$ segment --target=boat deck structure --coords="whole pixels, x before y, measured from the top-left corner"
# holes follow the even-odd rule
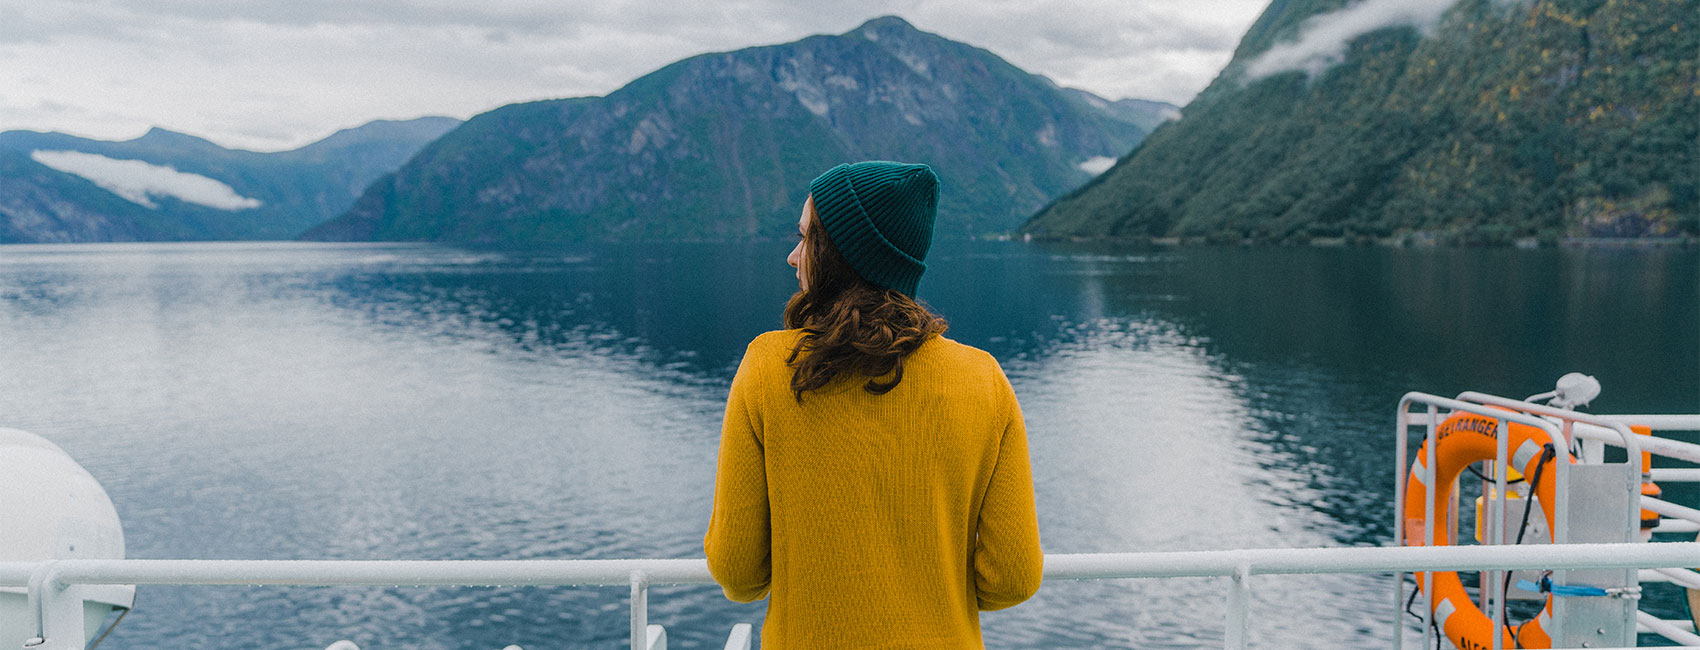
[[[1051,554],[1045,557],[1045,580],[1158,580],[1176,578],[1219,578],[1224,602],[1223,647],[1232,650],[1251,646],[1252,595],[1259,583],[1305,574],[1375,574],[1398,577],[1388,598],[1387,619],[1396,648],[1433,648],[1444,633],[1444,621],[1436,625],[1432,586],[1418,583],[1441,572],[1483,572],[1473,595],[1499,628],[1508,616],[1506,572],[1536,571],[1569,585],[1566,576],[1622,576],[1586,595],[1551,595],[1554,647],[1635,647],[1638,633],[1656,634],[1683,647],[1700,648],[1694,622],[1661,619],[1637,608],[1641,583],[1662,582],[1700,591],[1700,542],[1646,540],[1644,533],[1700,533],[1700,509],[1644,495],[1640,483],[1700,482],[1700,467],[1644,467],[1635,460],[1644,452],[1664,464],[1700,465],[1700,445],[1676,439],[1670,434],[1700,431],[1700,415],[1593,415],[1555,406],[1476,393],[1447,398],[1412,392],[1400,399],[1389,440],[1395,447],[1395,538],[1389,546],[1241,549],[1212,551]],[[629,587],[631,650],[666,650],[666,627],[650,620],[648,602],[652,585],[713,585],[704,559],[357,561],[332,560],[0,559],[0,594],[23,594],[24,648],[31,650],[81,650],[104,619],[88,608],[105,603],[125,607],[141,585],[443,586]],[[1513,425],[1536,427],[1568,442],[1570,463],[1559,463],[1560,502],[1550,544],[1505,543],[1517,534],[1503,524],[1508,492],[1506,472],[1494,472],[1480,493],[1502,495],[1488,501],[1488,525],[1481,544],[1408,545],[1402,502],[1412,467],[1435,467],[1432,443],[1416,451],[1429,454],[1426,466],[1412,460],[1412,445],[1436,439],[1443,420],[1461,412],[1492,419],[1499,428],[1498,466],[1513,458],[1505,433]],[[727,650],[748,650],[754,634],[749,624],[727,621]],[[1458,503],[1429,503],[1425,521],[1457,516]],[[1407,606],[1420,601],[1421,636],[1412,632]],[[1589,466],[1619,478],[1589,483]],[[1657,527],[1642,526],[1642,510],[1658,513]],[[1623,524],[1621,530],[1585,521],[1589,516]],[[1568,646],[1585,623],[1590,640]],[[1582,539],[1591,527],[1613,540]],[[1498,634],[1478,647],[1504,648]],[[353,643],[339,640],[333,650],[355,650]],[[1654,435],[1635,435],[1630,426],[1649,428]],[[1565,494],[1566,489],[1590,490],[1586,495]]]

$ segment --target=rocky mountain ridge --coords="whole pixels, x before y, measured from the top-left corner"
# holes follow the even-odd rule
[[[713,239],[786,236],[793,228],[809,180],[837,162],[890,158],[932,164],[944,181],[939,230],[941,236],[967,236],[1008,230],[1053,197],[1093,177],[1081,164],[1123,154],[1144,136],[1138,107],[1096,106],[1082,93],[1066,91],[983,50],[918,30],[900,18],[886,16],[839,35],[812,36],[792,43],[696,56],[664,67],[608,95],[511,105],[477,116],[432,144],[394,174],[375,182],[347,214],[308,233],[311,239],[357,240],[518,241],[593,239]]]

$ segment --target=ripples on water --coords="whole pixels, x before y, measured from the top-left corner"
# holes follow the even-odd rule
[[[793,283],[783,244],[559,247],[508,251],[413,245],[201,244],[5,247],[0,259],[0,424],[38,432],[64,447],[106,485],[124,519],[130,558],[527,559],[700,556],[724,394],[745,342],[773,326]],[[993,352],[1004,364],[1026,411],[1045,548],[1053,553],[1381,544],[1390,536],[1391,406],[1405,390],[1537,393],[1561,372],[1580,368],[1600,376],[1616,411],[1696,410],[1695,255],[1668,253],[1239,250],[1119,251],[1102,247],[940,243],[921,294],[953,321],[950,336]],[[108,647],[319,648],[346,637],[366,648],[620,647],[627,635],[626,589],[145,588]],[[983,616],[989,647],[1189,647],[1219,644],[1225,593],[1222,579],[1051,583],[1029,604]],[[1388,577],[1256,577],[1253,634],[1266,647],[1384,646],[1391,635]],[[674,648],[719,647],[732,622],[760,623],[761,606],[727,603],[713,587],[660,587],[651,594],[651,621],[667,624]],[[1602,309],[1634,320],[1605,329],[1578,314]],[[1488,294],[1513,306],[1496,312],[1478,304]],[[1666,357],[1647,361],[1649,343]]]

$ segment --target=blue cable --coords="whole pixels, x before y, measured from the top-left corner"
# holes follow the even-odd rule
[[[1518,580],[1517,585],[1520,589],[1533,592],[1549,593],[1554,596],[1577,597],[1606,596],[1610,594],[1604,589],[1599,587],[1570,585],[1553,585],[1550,578],[1543,576],[1538,584],[1525,579]]]

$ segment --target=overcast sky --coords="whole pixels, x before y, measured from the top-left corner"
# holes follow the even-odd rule
[[[793,41],[814,34],[846,32],[874,16],[897,14],[924,30],[988,49],[1026,70],[1114,99],[1134,96],[1183,104],[1212,80],[1268,0],[844,0],[728,0],[682,3],[608,0],[0,0],[0,129],[56,130],[101,139],[129,139],[155,125],[207,138],[228,147],[269,151],[293,148],[373,119],[444,115],[462,118],[519,101],[605,94],[650,71],[690,55]]]

